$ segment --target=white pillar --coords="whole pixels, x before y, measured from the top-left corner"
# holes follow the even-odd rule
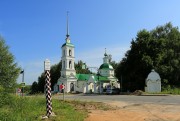
[[[96,93],[96,83],[94,83],[94,93]]]
[[[90,92],[88,90],[88,83],[86,83],[86,93]]]

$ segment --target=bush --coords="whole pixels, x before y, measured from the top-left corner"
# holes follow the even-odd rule
[[[0,84],[0,108],[4,106],[6,106],[12,103],[12,96],[8,93],[3,91],[5,90]]]
[[[7,93],[3,92],[4,93],[0,93],[0,108],[4,106],[10,105],[11,104],[13,99],[11,95]]]
[[[180,92],[180,88],[179,88],[172,86],[168,85],[164,87],[162,87],[162,92],[160,93],[171,94],[178,94],[179,96]]]

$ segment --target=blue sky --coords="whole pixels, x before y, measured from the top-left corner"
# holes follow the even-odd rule
[[[102,64],[102,60],[104,52],[104,48],[107,48],[107,53],[112,55],[112,59],[118,62],[124,57],[125,52],[129,49],[131,40],[136,37],[137,32],[143,29],[151,30],[159,25],[163,25],[168,22],[172,22],[173,26],[180,26],[180,13],[179,15],[180,7],[180,0],[0,0],[0,33],[4,38],[11,51],[15,57],[15,60],[21,68],[25,69],[25,80],[26,84],[32,84],[33,81],[37,81],[38,77],[43,71],[43,64],[45,59],[47,58],[51,60],[51,64],[55,64],[59,62],[61,58],[61,45],[65,42],[66,28],[66,12],[69,11],[69,28],[71,41],[75,46],[76,63],[79,60],[83,60],[89,66],[93,66],[98,67]],[[21,74],[17,81],[21,83]]]

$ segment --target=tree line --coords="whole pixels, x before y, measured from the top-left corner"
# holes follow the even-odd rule
[[[177,87],[180,87],[180,35],[179,28],[173,26],[170,22],[168,23],[157,27],[149,31],[145,29],[138,31],[136,37],[131,40],[130,50],[127,51],[121,61],[117,63],[114,61],[111,62],[115,70],[115,75],[121,83],[124,91],[144,90],[145,80],[148,75],[151,71],[153,69],[160,74],[161,77],[162,87],[165,87],[169,85]],[[0,35],[0,91],[5,89],[6,91],[11,90],[11,91],[16,87],[17,83],[17,78],[19,75],[21,70],[18,66],[16,62],[14,62],[14,58],[13,54],[9,51],[9,47],[6,44],[4,39]],[[31,87],[31,93],[44,92],[45,78],[44,72],[38,77],[38,81],[33,83]],[[62,64],[59,62],[51,67],[51,87],[55,84],[60,76],[60,72]],[[77,73],[92,73],[88,69],[84,70],[82,68],[83,61],[78,61],[75,67]]]
[[[180,33],[178,27],[173,27],[172,23],[167,23],[167,24],[160,26],[158,26],[154,29],[150,31],[146,30],[147,29],[140,30],[137,34],[136,38],[132,39],[131,44],[131,49],[126,52],[125,56],[120,62],[116,70],[116,75],[120,81],[122,78],[123,86],[124,90],[128,90],[133,91],[138,89],[140,90],[144,90],[145,82],[145,80],[147,76],[151,71],[151,69],[153,69],[160,74],[162,85],[162,87],[167,87],[165,86],[169,85],[177,87],[180,87]]]

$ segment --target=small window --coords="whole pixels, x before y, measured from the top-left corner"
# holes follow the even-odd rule
[[[72,64],[70,60],[69,63],[69,68],[72,69]]]
[[[72,56],[72,52],[73,51],[69,50],[69,56]]]

